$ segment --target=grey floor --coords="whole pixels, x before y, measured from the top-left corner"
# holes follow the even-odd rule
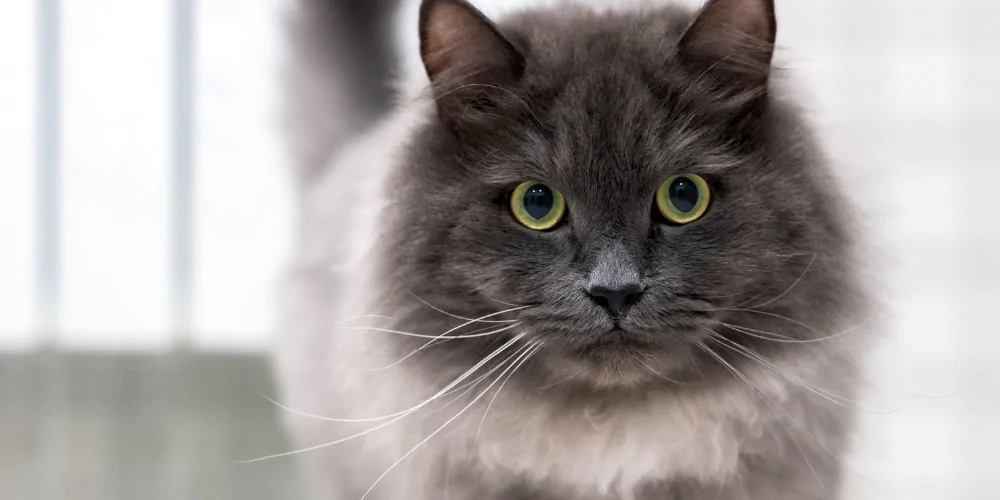
[[[41,354],[24,356],[0,356],[0,500],[99,499],[280,499],[301,498],[292,460],[281,459],[251,464],[237,462],[288,449],[274,409],[259,393],[274,394],[267,363],[263,358],[182,354],[137,356]]]

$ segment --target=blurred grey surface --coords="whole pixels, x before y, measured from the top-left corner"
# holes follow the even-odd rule
[[[262,500],[302,498],[293,459],[279,459],[247,464],[238,462],[289,449],[273,406],[259,394],[274,395],[268,362],[263,357],[180,353],[165,355],[99,355],[43,353],[27,356],[0,356],[0,497],[5,500],[220,499]]]

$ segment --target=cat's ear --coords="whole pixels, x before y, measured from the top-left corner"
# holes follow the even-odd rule
[[[765,91],[770,73],[777,27],[773,0],[709,0],[696,19],[681,39],[678,49],[682,62],[697,72],[749,90]]]
[[[525,57],[496,27],[486,16],[464,0],[422,0],[419,19],[421,57],[431,82],[441,119],[454,127],[469,110],[483,109],[491,106],[500,93],[510,91],[504,88],[515,84],[524,73]]]

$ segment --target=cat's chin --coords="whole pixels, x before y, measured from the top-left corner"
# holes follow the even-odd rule
[[[678,387],[692,384],[700,375],[688,348],[680,345],[668,346],[637,341],[626,336],[609,336],[609,338],[572,349],[556,349],[549,353],[545,363],[554,381],[587,385],[597,389],[647,388],[651,386],[671,386]]]

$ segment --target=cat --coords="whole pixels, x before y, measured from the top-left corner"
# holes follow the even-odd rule
[[[315,30],[293,43],[300,86],[290,86],[292,147],[298,151],[301,200],[297,250],[289,268],[276,364],[288,425],[300,449],[274,456],[297,455],[323,500],[399,499],[650,500],[833,500],[840,496],[867,332],[861,327],[868,301],[858,272],[856,235],[849,205],[814,135],[772,63],[777,26],[773,0],[711,0],[696,12],[674,5],[602,12],[579,6],[540,8],[492,21],[465,0],[423,0],[417,29],[426,77],[422,94],[407,95],[374,127],[321,129],[339,111],[304,89],[337,93],[346,78],[329,68],[309,69],[308,63],[336,61],[335,44],[324,42],[319,0],[308,0],[300,14]],[[325,167],[317,152],[334,150],[341,145]]]

